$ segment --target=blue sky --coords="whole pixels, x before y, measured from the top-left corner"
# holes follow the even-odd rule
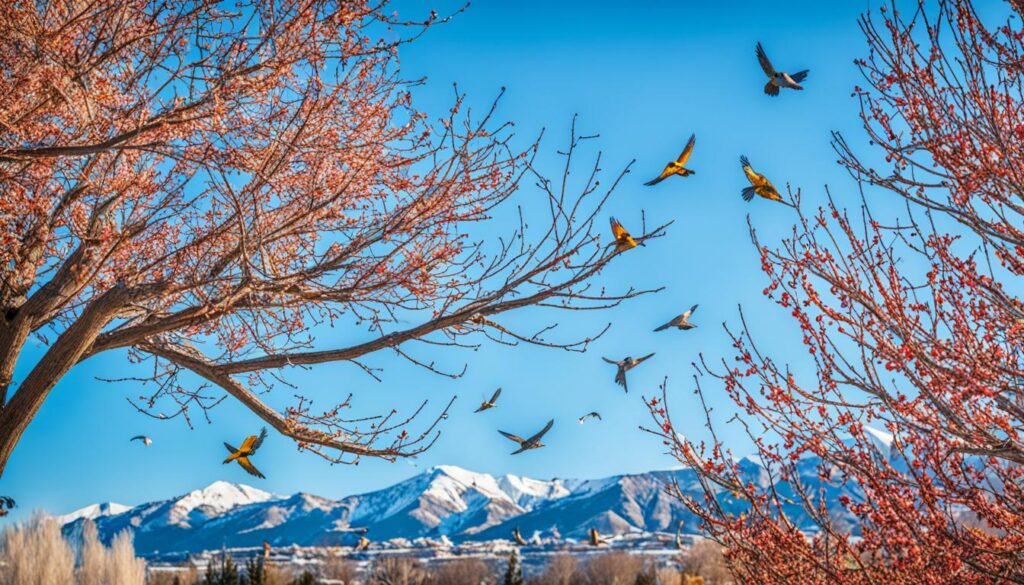
[[[288,376],[322,405],[354,392],[357,414],[372,414],[399,404],[408,410],[425,397],[438,409],[453,394],[460,396],[436,446],[414,463],[366,461],[357,466],[332,466],[315,456],[297,453],[293,443],[272,433],[255,460],[269,479],[252,479],[236,466],[222,466],[223,441],[236,442],[262,425],[255,416],[228,400],[190,430],[179,420],[160,422],[138,415],[124,398],[142,393],[128,384],[106,384],[95,377],[119,377],[131,372],[123,354],[95,357],[61,380],[17,447],[0,484],[0,493],[12,495],[22,504],[13,519],[40,507],[59,514],[99,500],[133,504],[170,497],[224,478],[281,494],[305,491],[333,498],[387,486],[434,464],[452,464],[495,474],[512,473],[538,477],[594,477],[674,466],[657,441],[637,428],[648,421],[641,394],[651,395],[667,375],[676,418],[688,436],[702,437],[702,415],[692,391],[692,363],[702,351],[711,360],[730,356],[722,322],[736,323],[741,303],[758,338],[780,358],[793,360],[799,373],[802,354],[792,321],[760,294],[766,283],[746,228],[746,214],[769,242],[789,230],[793,211],[763,200],[744,204],[738,193],[744,182],[737,160],[744,153],[779,185],[802,186],[806,203],[824,202],[824,184],[852,208],[860,202],[851,181],[837,165],[828,139],[831,129],[844,132],[855,146],[866,148],[850,89],[862,80],[852,61],[866,52],[856,20],[867,2],[723,2],[638,2],[630,6],[589,2],[513,3],[483,1],[401,52],[405,77],[427,76],[428,84],[415,93],[420,108],[441,115],[450,105],[455,81],[482,108],[505,86],[499,117],[514,120],[523,146],[544,127],[542,166],[558,163],[553,151],[563,146],[574,113],[581,132],[602,134],[586,154],[604,153],[603,166],[610,175],[635,158],[634,170],[615,193],[607,212],[636,227],[643,208],[651,222],[677,220],[668,236],[624,256],[600,276],[601,284],[666,289],[607,312],[547,314],[536,311],[502,319],[510,325],[556,319],[565,338],[595,331],[612,321],[612,330],[583,355],[530,347],[485,346],[478,351],[417,353],[457,370],[468,362],[467,375],[455,381],[436,376],[383,351],[366,362],[384,370],[379,383],[349,364],[330,364]],[[753,53],[759,39],[780,69],[811,69],[805,90],[771,98],[760,91],[765,81]],[[641,185],[677,154],[691,132],[698,140],[690,165],[698,174],[649,188]],[[632,392],[626,396],[612,381],[614,368],[599,359],[652,352],[657,356],[630,374]],[[510,457],[513,447],[496,429],[528,435],[555,417],[545,449]],[[694,331],[653,333],[652,329],[697,302]],[[505,388],[499,407],[484,414],[471,414],[482,398],[498,386]],[[732,413],[723,396],[712,393],[716,419],[723,421]],[[545,203],[528,185],[516,202],[528,207]],[[733,428],[722,432],[743,455],[747,443]],[[605,418],[580,427],[575,418],[594,409]],[[155,438],[149,449],[127,440],[140,432]],[[419,16],[418,2],[398,6],[403,15]],[[327,348],[339,332],[325,330],[320,344]],[[292,391],[282,387],[279,399],[290,399]]]

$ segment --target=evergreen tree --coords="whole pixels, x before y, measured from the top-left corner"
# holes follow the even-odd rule
[[[524,581],[523,577],[521,564],[519,559],[517,550],[513,550],[510,556],[507,569],[504,580],[504,585],[523,585]]]
[[[267,582],[267,572],[263,557],[250,557],[246,563],[245,574],[241,580],[242,585],[265,585]]]
[[[212,560],[207,566],[207,570],[203,581],[203,585],[241,585],[239,572],[232,559],[226,552],[222,552],[220,559],[220,565],[218,568],[216,562]]]

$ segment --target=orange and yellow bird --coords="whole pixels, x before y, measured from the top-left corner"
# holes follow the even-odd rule
[[[675,175],[686,177],[696,172],[684,166],[690,157],[695,143],[695,135],[691,135],[683,150],[676,160],[669,162],[665,167],[659,176],[645,183],[646,186],[652,186],[657,184],[669,177]]]
[[[612,217],[610,219],[611,230],[615,241],[616,252],[620,252],[637,247],[639,244],[630,234],[616,218]]]
[[[764,176],[753,170],[746,156],[741,156],[740,161],[744,172],[751,186],[743,189],[742,194],[743,199],[748,202],[752,200],[755,194],[767,199],[784,203],[783,199],[771,182]]]
[[[222,462],[225,464],[235,461],[249,474],[262,479],[266,478],[251,462],[249,457],[255,454],[255,453],[267,436],[267,431],[264,426],[258,436],[254,435],[248,436],[243,442],[240,448],[237,449],[231,445],[225,442],[224,445],[231,454]]]

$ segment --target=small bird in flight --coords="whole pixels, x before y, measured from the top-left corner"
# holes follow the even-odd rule
[[[145,446],[151,445],[153,441],[150,437],[143,435],[138,435],[131,438],[129,442],[137,440],[141,441]]]
[[[520,445],[519,449],[511,453],[513,455],[529,450],[543,447],[546,445],[539,440],[552,428],[554,422],[552,418],[543,429],[534,435],[526,439],[504,431],[499,430],[499,433]]]
[[[583,424],[587,420],[591,418],[595,418],[598,420],[603,420],[601,416],[598,412],[594,411],[586,414],[578,418],[578,423]]]
[[[225,442],[225,446],[231,454],[223,463],[226,464],[232,461],[237,461],[242,468],[249,474],[259,478],[265,479],[265,476],[253,465],[248,458],[254,454],[268,435],[265,426],[258,436],[254,435],[248,436],[243,442],[240,448],[236,448]]]
[[[10,510],[16,507],[16,503],[14,499],[6,496],[0,496],[0,517],[4,517],[8,514]]]
[[[696,172],[684,167],[690,157],[695,143],[695,135],[692,134],[683,150],[676,160],[669,162],[665,167],[659,176],[645,183],[646,186],[652,186],[657,184],[669,177],[675,175],[686,177]]]
[[[371,543],[369,539],[364,536],[361,536],[358,543],[355,548],[355,551],[362,551],[367,549]]]
[[[688,321],[689,317],[695,312],[698,306],[696,303],[690,309],[679,315],[663,325],[656,328],[654,331],[659,332],[671,327],[675,327],[681,330],[689,330],[698,326]]]
[[[618,367],[615,378],[615,382],[623,387],[628,394],[628,386],[626,376],[627,372],[641,363],[654,356],[654,352],[647,355],[636,359],[628,356],[619,362],[602,356],[603,360]]]
[[[615,217],[610,217],[610,223],[612,232],[615,242],[616,251],[620,252],[637,247],[639,245],[644,245],[638,243]]]
[[[746,156],[741,156],[740,160],[742,168],[751,186],[747,187],[742,190],[742,198],[749,203],[753,198],[755,194],[767,199],[785,203],[781,196],[774,186],[765,176],[760,174],[753,170]]]
[[[268,541],[264,540],[262,543],[263,551],[263,559],[269,559],[271,551],[271,546]]]
[[[603,544],[607,544],[607,542],[600,534],[596,528],[590,528],[588,531],[589,541],[590,545],[595,546],[599,546]]]
[[[485,400],[474,412],[478,413],[487,410],[496,406],[496,402],[501,393],[502,389],[499,387],[493,394],[489,400]]]
[[[677,549],[682,550],[685,548],[682,537],[681,533],[684,523],[681,519],[678,524],[675,539],[675,544]]]
[[[767,56],[760,42],[758,42],[756,49],[757,58],[763,70],[769,79],[764,88],[764,92],[771,96],[778,96],[780,92],[780,88],[787,88],[797,90],[804,90],[800,84],[807,76],[810,70],[804,70],[791,74],[775,70]]]
[[[518,527],[515,527],[512,531],[512,535],[516,543],[521,546],[526,546],[528,543],[522,536],[520,531]]]

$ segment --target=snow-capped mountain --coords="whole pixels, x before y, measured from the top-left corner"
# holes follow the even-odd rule
[[[266,540],[275,546],[305,546],[353,544],[365,528],[374,541],[418,538],[456,542],[506,539],[516,526],[528,538],[537,536],[583,538],[591,526],[607,534],[637,532],[674,532],[679,520],[690,532],[697,532],[696,519],[663,488],[674,481],[685,491],[696,493],[697,487],[692,470],[661,471],[591,480],[541,480],[509,475],[498,477],[443,464],[386,488],[337,500],[302,493],[281,497],[244,485],[219,482],[172,499],[121,510],[108,505],[106,513],[93,512],[94,505],[65,516],[64,532],[75,535],[87,517],[96,522],[101,538],[107,541],[123,529],[133,531],[137,551],[146,555],[201,551],[226,547],[254,547]],[[764,471],[754,460],[741,460],[740,470],[757,483]],[[723,506],[744,506],[723,492]],[[808,479],[818,476],[816,470],[808,469]],[[800,518],[798,510],[793,510],[793,517]]]
[[[70,523],[81,518],[86,519],[95,519],[104,516],[108,516],[120,514],[130,509],[132,507],[113,502],[93,504],[63,515],[57,516],[56,519],[62,525]]]

